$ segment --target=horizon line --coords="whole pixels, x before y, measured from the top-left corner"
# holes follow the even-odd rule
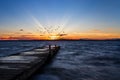
[[[120,38],[114,38],[112,39],[59,39],[53,40],[41,39],[8,39],[6,40],[2,39],[4,40],[0,39],[0,41],[90,41],[88,40],[95,41],[93,40],[98,41],[111,40],[120,40]]]

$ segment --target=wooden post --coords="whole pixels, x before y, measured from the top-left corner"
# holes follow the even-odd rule
[[[56,44],[55,47],[56,49]]]
[[[49,52],[51,55],[51,45],[49,45]]]

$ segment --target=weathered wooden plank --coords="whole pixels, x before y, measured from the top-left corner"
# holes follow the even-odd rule
[[[46,61],[52,57],[53,57],[54,54],[56,54],[60,47],[56,46],[51,46],[53,47],[48,46],[46,47],[45,47],[34,49],[30,51],[22,52],[17,54],[4,57],[0,57],[0,80],[24,80],[31,76],[37,69],[41,68],[42,65],[45,64]]]

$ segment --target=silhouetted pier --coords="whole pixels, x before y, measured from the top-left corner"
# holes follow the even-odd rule
[[[0,80],[25,80],[31,76],[33,74],[39,69],[49,60],[57,53],[60,48],[60,46],[55,46],[57,45],[53,46],[49,45],[50,46],[47,46],[39,48],[33,49],[29,51],[19,53],[11,55],[4,57],[0,57]]]

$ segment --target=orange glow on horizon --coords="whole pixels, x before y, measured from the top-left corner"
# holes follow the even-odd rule
[[[52,35],[50,36],[46,34],[41,36],[39,35],[31,34],[27,35],[29,34],[23,35],[13,35],[15,36],[11,35],[6,35],[8,34],[4,35],[0,35],[0,40],[53,40],[68,39],[74,39],[72,40],[81,39],[95,39],[99,40],[110,39],[120,39],[120,34],[110,33],[72,33],[74,34],[69,34],[62,36]]]
[[[58,40],[59,38],[59,36],[54,35],[50,35],[52,36],[49,36],[49,40]]]

